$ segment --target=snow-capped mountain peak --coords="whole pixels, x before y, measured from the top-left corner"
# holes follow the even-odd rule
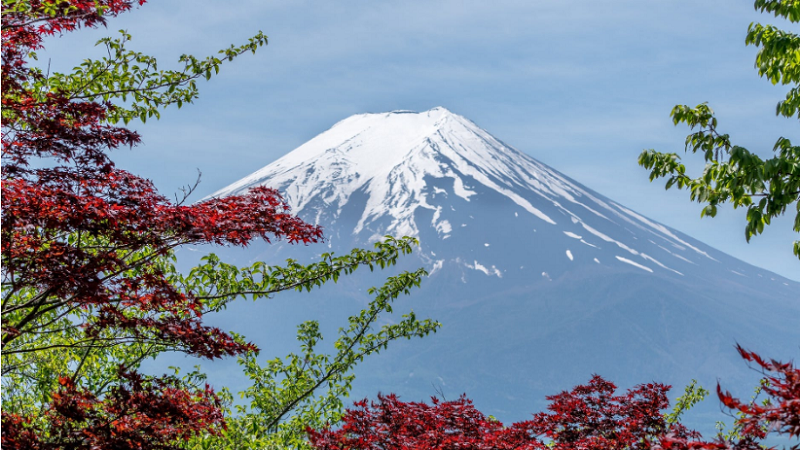
[[[346,208],[353,226],[349,229],[335,229],[338,236],[355,236],[357,241],[371,241],[387,235],[420,237],[432,268],[445,262],[434,255],[437,241],[456,239],[468,246],[472,238],[488,245],[475,250],[483,255],[451,254],[451,261],[491,276],[502,276],[503,270],[511,270],[499,255],[491,258],[490,239],[501,246],[519,246],[510,235],[500,240],[495,234],[494,221],[515,220],[522,236],[528,233],[536,238],[528,245],[546,259],[559,261],[537,263],[545,280],[578,266],[611,265],[682,277],[698,263],[717,265],[716,270],[754,276],[754,269],[638,214],[594,192],[496,138],[466,118],[439,107],[424,112],[398,111],[350,116],[283,157],[212,195],[217,196],[236,194],[260,184],[280,190],[296,213],[308,221],[321,223],[331,237],[331,226],[342,219]],[[719,266],[719,257],[737,262],[734,268]],[[515,219],[493,216],[513,213]]]
[[[534,189],[550,197],[562,197],[568,202],[575,202],[574,196],[587,194],[531,158],[504,144],[470,121],[440,106],[424,112],[396,111],[387,113],[355,115],[343,120],[297,149],[249,176],[217,192],[213,196],[230,195],[264,183],[282,190],[296,213],[301,213],[313,198],[320,194],[327,205],[344,205],[355,191],[365,187],[369,195],[368,205],[355,232],[359,232],[372,219],[388,215],[394,219],[382,233],[416,235],[418,231],[410,218],[416,207],[436,209],[426,202],[425,176],[452,179],[454,194],[468,201],[474,193],[469,186],[477,182],[499,192],[547,223],[556,224],[555,220],[542,212],[515,192],[519,188]]]

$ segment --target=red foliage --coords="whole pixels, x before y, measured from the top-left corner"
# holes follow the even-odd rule
[[[130,254],[147,250],[157,257],[180,245],[205,243],[245,246],[256,238],[279,238],[294,243],[319,242],[322,230],[290,215],[287,204],[274,189],[261,188],[244,195],[210,200],[188,206],[173,203],[158,193],[150,181],[116,168],[107,152],[140,143],[139,135],[131,130],[106,123],[114,104],[88,100],[81,93],[35,86],[44,76],[29,66],[30,53],[42,48],[44,37],[87,27],[96,27],[145,0],[33,0],[4,5],[2,31],[2,213],[3,306],[2,351],[17,351],[14,341],[42,330],[53,313],[59,316],[82,310],[80,326],[87,342],[93,342],[105,329],[104,346],[111,334],[127,340],[148,341],[209,359],[254,350],[254,345],[241,343],[221,330],[202,324],[202,303],[189,292],[181,292],[169,283],[166,275],[145,261],[131,261]],[[3,446],[10,448],[55,448],[60,441],[65,448],[168,448],[167,443],[223,424],[213,391],[192,394],[163,378],[145,382],[135,373],[120,373],[124,383],[100,400],[66,381],[43,417],[51,428],[44,432],[39,423],[3,412]],[[20,294],[25,301],[6,302]]]
[[[595,375],[587,385],[579,385],[571,391],[547,397],[551,403],[548,407],[549,412],[536,413],[532,420],[514,425],[525,427],[532,435],[544,437],[552,441],[555,449],[605,449],[652,448],[654,443],[653,438],[664,431],[666,427],[661,411],[669,406],[666,395],[670,387],[662,384],[654,383],[641,385],[629,390],[623,395],[615,395],[616,386],[600,377]]]
[[[669,406],[666,394],[670,386],[654,383],[638,386],[622,395],[615,395],[616,386],[596,375],[589,383],[547,398],[550,402],[547,412],[538,413],[530,420],[516,423],[508,427],[483,415],[463,395],[459,400],[446,402],[432,399],[432,404],[400,401],[395,395],[378,395],[378,402],[359,401],[345,415],[339,429],[308,430],[311,445],[318,450],[403,450],[407,449],[432,450],[468,449],[473,450],[535,449],[588,450],[642,449],[675,450],[765,450],[761,442],[770,432],[797,439],[800,420],[800,370],[789,364],[764,360],[756,354],[736,347],[745,359],[756,364],[764,371],[769,384],[763,389],[771,401],[765,406],[743,403],[718,388],[719,398],[726,407],[743,413],[737,421],[740,433],[734,440],[719,436],[714,441],[704,441],[700,435],[679,423],[667,424],[661,412]]]
[[[665,430],[665,423],[660,411],[669,405],[665,395],[669,387],[659,384],[641,385],[623,395],[613,395],[617,387],[596,375],[588,385],[578,386],[571,391],[548,397],[551,402],[548,412],[536,414],[533,419],[504,427],[502,423],[486,418],[464,396],[457,401],[441,402],[434,398],[432,404],[400,402],[395,395],[382,396],[369,407],[366,400],[356,403],[356,409],[348,410],[342,426],[337,430],[309,431],[310,440],[315,448],[322,450],[358,449],[477,449],[642,449],[653,448],[652,437]],[[552,447],[547,447],[546,442],[552,442]]]
[[[132,267],[125,256],[140,249],[152,249],[158,256],[179,245],[201,243],[246,245],[255,238],[284,238],[292,242],[315,242],[321,238],[321,230],[290,215],[286,204],[276,191],[261,187],[246,195],[212,200],[189,206],[175,205],[157,192],[149,181],[115,168],[106,152],[139,143],[139,135],[125,128],[103,124],[112,104],[74,99],[71,92],[34,92],[30,83],[42,76],[27,66],[27,53],[42,47],[43,36],[105,24],[105,17],[120,14],[143,0],[69,1],[31,1],[23,12],[5,11],[2,35],[3,178],[2,187],[2,252],[5,274],[4,291],[10,293],[33,289],[50,305],[54,298],[63,307],[96,310],[98,320],[86,325],[86,334],[91,337],[101,328],[119,328],[141,334],[152,333],[153,339],[178,341],[187,352],[210,358],[234,354],[253,348],[236,342],[218,330],[201,325],[199,302],[189,294],[179,292],[158,272],[133,276],[121,274]],[[35,304],[30,315],[15,323],[3,323],[3,346],[31,329],[37,317]],[[30,169],[30,158],[48,158],[56,165]],[[46,7],[57,8],[57,13],[47,12]],[[135,308],[144,314],[127,314]]]
[[[205,389],[190,393],[175,380],[170,378],[147,379],[135,373],[120,373],[122,384],[113,388],[102,400],[87,391],[77,388],[70,379],[64,378],[60,380],[62,387],[41,417],[36,420],[13,414],[2,413],[3,448],[35,450],[71,449],[76,450],[111,449],[124,450],[180,448],[166,443],[182,442],[203,431],[219,433],[218,424],[223,422],[217,398],[207,385]]]
[[[355,403],[356,409],[347,410],[342,427],[335,431],[328,429],[319,431],[309,430],[309,437],[314,448],[322,450],[357,449],[417,449],[422,450],[463,448],[468,449],[503,449],[526,448],[525,443],[532,442],[523,434],[505,432],[501,423],[490,420],[474,407],[470,401],[463,397],[456,401],[442,402],[433,397],[431,405],[413,402],[401,402],[394,394],[386,396],[378,395],[378,402],[372,402],[370,407],[365,399]]]
[[[737,350],[746,361],[755,363],[764,374],[767,382],[762,391],[769,396],[768,403],[763,406],[756,404],[746,404],[737,399],[733,398],[729,392],[722,392],[719,385],[717,389],[720,400],[728,408],[741,412],[743,416],[739,423],[743,426],[742,434],[760,438],[766,437],[767,432],[774,432],[787,435],[791,438],[800,438],[800,369],[796,368],[790,363],[784,363],[774,360],[767,361],[755,353],[748,351],[737,345]]]
[[[772,433],[793,439],[800,439],[800,368],[796,368],[792,363],[784,363],[774,360],[767,360],[755,353],[748,351],[737,345],[737,350],[745,360],[756,365],[755,369],[764,374],[765,383],[762,390],[767,396],[765,404],[761,405],[756,402],[743,402],[717,386],[717,393],[722,405],[731,411],[739,413],[736,424],[739,429],[738,435],[730,438],[719,436],[713,441],[707,442],[669,436],[663,440],[665,449],[680,450],[696,449],[709,450],[761,450],[765,448],[762,441]],[[790,447],[795,450],[800,449],[800,443]]]

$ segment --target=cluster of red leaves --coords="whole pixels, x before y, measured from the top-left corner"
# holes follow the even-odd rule
[[[431,404],[399,401],[395,395],[381,396],[369,406],[366,400],[356,403],[356,408],[348,410],[339,429],[309,430],[310,442],[319,450],[357,449],[361,450],[398,449],[442,450],[447,449],[503,450],[508,449],[595,449],[599,450],[652,448],[651,437],[666,427],[660,411],[669,405],[665,394],[670,387],[659,384],[650,384],[639,386],[622,395],[614,395],[616,386],[596,375],[587,385],[578,386],[571,391],[548,397],[551,402],[550,411],[537,414],[530,420],[516,423],[509,427],[488,418],[476,409],[469,400],[463,397],[458,400],[443,402],[433,398]]]
[[[763,388],[763,392],[770,398],[766,405],[750,404],[743,403],[737,399],[733,398],[729,392],[723,392],[718,386],[718,394],[723,403],[727,408],[741,412],[744,416],[740,422],[743,427],[742,433],[746,435],[752,435],[758,438],[765,438],[768,430],[794,438],[800,437],[800,369],[794,368],[791,363],[784,363],[774,360],[767,361],[754,352],[750,352],[737,345],[737,349],[744,359],[751,363],[755,363],[764,374],[767,382]]]
[[[41,417],[34,419],[13,414],[2,414],[3,448],[35,450],[70,449],[75,450],[114,449],[179,449],[178,443],[185,441],[200,432],[219,433],[217,426],[222,420],[218,401],[210,387],[190,393],[174,379],[167,378],[147,379],[136,373],[120,373],[121,384],[114,387],[102,400],[86,390],[79,389],[69,378],[60,378],[61,387]]]
[[[377,402],[371,402],[371,408],[366,400],[355,402],[355,409],[349,409],[343,419],[343,425],[337,430],[308,430],[311,444],[317,449],[331,450],[346,449],[417,449],[421,450],[458,448],[481,449],[506,449],[523,448],[520,441],[504,430],[501,423],[489,420],[464,397],[456,401],[443,402],[434,398],[431,405],[413,402],[402,402],[393,394],[385,396],[379,394]]]
[[[434,398],[431,404],[401,401],[394,395],[379,395],[377,402],[358,401],[353,409],[348,409],[339,429],[307,430],[313,447],[319,450],[448,450],[462,449],[479,450],[534,449],[579,450],[764,450],[761,441],[771,432],[797,439],[800,422],[800,370],[789,364],[764,360],[754,353],[738,348],[741,355],[764,370],[769,384],[764,390],[772,402],[765,406],[745,404],[718,388],[719,397],[725,407],[743,413],[736,423],[742,429],[735,441],[719,437],[712,441],[704,441],[699,433],[688,429],[679,423],[668,424],[662,413],[669,405],[666,395],[670,387],[655,383],[640,385],[621,395],[615,395],[616,385],[594,375],[589,383],[547,398],[550,402],[548,411],[535,414],[531,420],[515,423],[508,427],[483,415],[465,396],[455,401],[440,401]]]
[[[669,403],[666,395],[670,387],[662,384],[654,383],[641,385],[629,390],[623,395],[615,395],[616,386],[600,377],[595,375],[587,385],[579,385],[571,391],[546,397],[551,402],[548,408],[550,412],[537,413],[532,420],[519,424],[529,431],[532,436],[544,437],[552,441],[555,449],[647,449],[653,447],[653,438],[667,428],[661,411],[668,407]],[[676,430],[683,434],[689,433],[681,427],[676,427]]]
[[[288,206],[275,190],[261,188],[244,195],[210,200],[188,206],[173,202],[158,193],[150,181],[116,168],[107,154],[112,150],[140,143],[138,133],[106,122],[115,105],[91,100],[77,87],[53,89],[45,86],[44,75],[29,65],[30,53],[43,48],[43,38],[88,27],[105,26],[107,18],[123,13],[145,0],[32,0],[4,4],[2,31],[2,217],[3,303],[2,346],[4,352],[30,352],[42,349],[17,347],[20,338],[44,331],[54,316],[67,317],[86,335],[74,345],[111,346],[125,342],[146,341],[207,358],[238,354],[255,348],[202,323],[202,300],[171,285],[166,274],[137,255],[164,256],[176,246],[207,243],[243,246],[258,238],[307,243],[322,240],[321,229],[290,215]],[[65,381],[45,415],[46,431],[35,422],[3,412],[3,447],[15,448],[167,448],[169,441],[224,425],[213,391],[197,395],[168,384],[166,378],[144,384],[137,374],[125,372],[111,394],[99,399]]]
[[[26,2],[20,10],[4,11],[2,35],[3,178],[2,185],[2,253],[5,273],[4,290],[11,293],[34,289],[40,302],[22,305],[32,312],[17,323],[3,323],[3,346],[31,329],[43,304],[97,311],[97,319],[85,328],[90,337],[100,328],[122,328],[134,333],[152,332],[154,340],[175,340],[188,352],[207,357],[235,354],[253,348],[236,342],[216,329],[201,325],[199,302],[188,293],[177,292],[164,275],[154,271],[132,277],[130,254],[145,248],[160,256],[179,245],[201,243],[246,245],[255,238],[284,238],[291,242],[314,242],[321,239],[321,230],[289,214],[289,208],[276,191],[262,188],[245,195],[211,200],[188,206],[177,205],[160,195],[149,181],[116,168],[107,155],[110,150],[139,143],[139,135],[125,128],[108,125],[104,121],[114,105],[80,99],[74,92],[53,91],[34,92],[31,82],[42,76],[25,61],[28,52],[41,48],[44,36],[105,24],[105,19],[126,11],[143,0],[43,0]],[[30,168],[31,158],[54,161],[49,167]],[[142,314],[125,314],[135,308]]]
[[[737,345],[737,351],[749,363],[756,364],[754,368],[763,374],[765,382],[761,390],[767,396],[765,404],[761,405],[755,402],[743,402],[717,386],[717,394],[722,404],[732,412],[738,413],[737,424],[740,429],[736,438],[728,439],[721,436],[710,442],[695,440],[672,436],[666,436],[663,440],[663,448],[670,450],[764,450],[762,441],[771,433],[794,439],[800,438],[800,368],[796,368],[792,363],[784,363],[774,360],[767,360],[755,353],[748,351]],[[796,450],[800,449],[800,443],[792,446],[791,449]]]

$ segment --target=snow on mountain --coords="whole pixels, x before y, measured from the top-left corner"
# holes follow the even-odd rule
[[[213,194],[219,196],[236,194],[258,184],[280,189],[298,215],[329,228],[338,220],[353,197],[364,203],[355,213],[357,218],[352,230],[338,230],[338,234],[359,236],[355,243],[377,240],[384,235],[408,235],[423,238],[423,249],[431,250],[430,238],[444,240],[465,232],[469,224],[477,220],[513,220],[505,217],[490,217],[484,204],[490,196],[514,209],[515,219],[521,215],[532,220],[528,234],[539,233],[538,251],[551,248],[570,260],[605,265],[624,265],[650,273],[662,272],[681,276],[693,271],[693,266],[726,259],[728,274],[739,272],[746,276],[775,278],[772,274],[741,263],[640,215],[594,192],[525,154],[505,144],[464,117],[440,107],[419,113],[405,111],[351,116],[269,165]],[[462,266],[500,277],[500,269],[485,269],[500,261],[461,261]],[[432,267],[445,261],[426,253]],[[425,211],[432,213],[430,222],[421,223]],[[554,241],[560,242],[562,248],[554,249]],[[511,240],[503,245],[519,246]],[[467,255],[450,255],[464,260]],[[548,276],[555,276],[551,267]]]

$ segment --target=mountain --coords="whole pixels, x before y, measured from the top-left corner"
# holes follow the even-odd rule
[[[787,359],[797,356],[800,339],[800,284],[740,261],[616,203],[499,140],[470,121],[441,107],[424,112],[399,111],[351,116],[272,163],[212,195],[232,195],[262,184],[280,190],[298,215],[325,228],[328,248],[262,245],[230,256],[241,261],[309,258],[324,251],[347,252],[350,248],[367,246],[384,235],[419,237],[420,249],[402,263],[405,268],[424,266],[431,272],[421,289],[395,308],[439,319],[444,325],[439,333],[419,341],[404,342],[365,362],[359,370],[355,394],[373,397],[378,391],[395,392],[412,401],[442,392],[449,398],[465,392],[485,412],[506,421],[522,420],[543,407],[545,395],[568,389],[597,373],[625,387],[654,380],[674,384],[678,391],[694,377],[711,390],[718,379],[726,388],[748,398],[757,379],[732,348],[737,342],[768,357]],[[229,320],[257,343],[267,321],[279,329],[288,318],[340,317],[355,312],[365,301],[366,287],[380,283],[380,278],[357,274],[305,304],[296,297],[274,310],[234,309]],[[719,408],[713,399],[701,413]]]

